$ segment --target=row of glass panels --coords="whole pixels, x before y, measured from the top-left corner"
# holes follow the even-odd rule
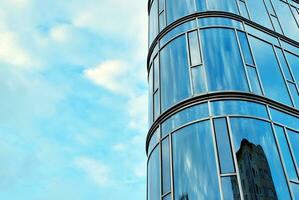
[[[258,103],[238,100],[219,100],[199,104],[180,110],[161,124],[152,137],[149,144],[148,175],[148,200],[169,199],[181,200],[204,199],[241,199],[241,195],[246,199],[299,199],[299,133],[295,130],[299,130],[299,118]]]
[[[241,22],[225,18],[209,17],[190,21],[180,25],[167,35],[160,40],[160,50],[155,48],[151,58],[149,73],[149,125],[163,112],[175,104],[188,98],[196,95],[220,91],[233,91],[250,92],[258,95],[262,95],[284,104],[298,108],[299,104],[298,86],[299,76],[299,49],[248,25],[243,25]],[[197,23],[202,24],[203,28],[199,29],[195,26],[190,29],[190,24],[195,24]]]
[[[225,0],[227,1],[219,0],[155,0],[151,3],[151,7],[149,17],[149,44],[151,44],[158,33],[162,31],[167,25],[184,16],[197,12],[212,11],[214,10],[227,12],[237,14],[249,19],[261,25],[284,35],[298,41],[299,39],[299,31],[298,27],[299,21],[299,4],[293,1],[288,1],[290,2],[279,0]]]

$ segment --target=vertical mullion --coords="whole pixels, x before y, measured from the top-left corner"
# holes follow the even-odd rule
[[[174,200],[174,177],[173,162],[173,156],[172,152],[173,154],[172,147],[172,134],[170,131],[169,136],[169,144],[170,160],[170,183],[171,189],[170,187],[171,191],[171,199]]]
[[[270,17],[270,22],[272,26],[273,30],[275,30],[274,24],[273,24],[271,16],[269,13],[267,6],[265,2],[265,0],[262,0],[263,3],[266,9],[266,11],[268,15],[269,19]]]
[[[185,35],[186,42],[187,48],[188,62],[189,79],[191,88],[191,93],[193,97],[194,95],[194,88],[192,76],[191,65],[191,56],[190,51],[189,38],[188,33],[190,32],[186,32]]]

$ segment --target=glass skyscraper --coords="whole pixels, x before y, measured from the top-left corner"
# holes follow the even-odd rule
[[[265,199],[269,200],[280,199],[299,199],[299,50],[299,3],[291,0],[150,0],[148,4],[149,20],[149,51],[147,64],[149,87],[149,130],[146,142],[146,151],[148,156],[147,169],[147,200],[153,200],[250,199],[256,200]]]

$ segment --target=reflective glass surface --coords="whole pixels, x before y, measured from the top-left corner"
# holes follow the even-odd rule
[[[238,183],[237,178],[236,176],[226,176],[228,177],[223,177],[221,178],[222,188],[224,200],[237,200],[241,199],[240,196]]]
[[[286,56],[288,61],[290,65],[290,67],[293,73],[295,79],[298,84],[299,82],[299,57],[294,55],[295,54],[293,54],[286,52]]]
[[[292,149],[294,154],[297,166],[298,168],[299,166],[299,133],[297,132],[293,132],[295,131],[288,130],[288,135],[290,140],[291,146]]]
[[[247,38],[245,33],[244,32],[238,31],[237,34],[238,32],[238,36],[240,43],[240,44],[243,54],[244,59],[246,64],[249,64],[254,65],[252,56],[249,46]]]
[[[235,172],[235,170],[233,162],[232,153],[231,149],[229,136],[228,134],[227,123],[225,118],[218,118],[213,120],[214,124],[215,133],[216,137],[217,147],[219,156],[220,164],[220,169],[221,173],[230,173]]]
[[[290,71],[286,62],[285,58],[281,49],[276,47],[275,50],[279,59],[280,64],[283,70],[285,76],[287,80],[291,80],[292,81],[293,79],[291,75]]]
[[[158,56],[154,58],[153,67],[154,65],[154,91],[159,88],[159,63]]]
[[[285,49],[296,54],[297,55],[299,55],[299,48],[294,46],[295,45],[292,45],[282,40],[281,41],[281,46]]]
[[[293,193],[294,199],[297,199],[295,200],[299,199],[299,184],[291,183],[291,188]]]
[[[174,174],[174,192],[175,200],[190,199],[190,200],[201,199],[220,199],[220,196],[216,163],[210,124],[209,120],[194,124],[181,129],[174,133],[173,138],[173,152]]]
[[[207,2],[206,0],[208,7],[208,9],[211,10],[224,11],[233,13],[238,14],[238,10],[237,8],[236,1],[234,0],[225,0],[227,1],[219,0],[208,0]]]
[[[148,166],[148,200],[159,200],[160,198],[160,171],[159,150],[159,146],[155,148],[149,159]]]
[[[248,11],[246,7],[245,2],[241,1],[238,1],[240,10],[241,17],[242,16],[248,19],[249,19],[249,16]]]
[[[157,129],[156,129],[150,140],[149,145],[149,147],[148,152],[150,153],[158,142],[159,142],[160,136],[160,128],[159,128]]]
[[[151,7],[149,21],[150,25],[149,26],[149,45],[150,45],[158,33],[158,5],[157,0],[154,0]]]
[[[255,67],[247,66],[246,67],[247,71],[249,80],[250,82],[252,92],[256,94],[262,95],[262,92],[260,84],[258,77],[257,71]]]
[[[206,78],[204,68],[204,66],[195,66],[197,67],[192,67],[191,69],[193,88],[195,94],[199,94],[204,93],[207,91],[206,86]]]
[[[234,31],[230,29],[216,28],[209,29],[205,29],[201,30],[201,37],[203,50],[204,64],[206,69],[208,84],[209,91],[232,90],[243,91],[248,91],[248,87],[243,66],[240,52]]]
[[[187,123],[192,121],[201,119],[209,116],[208,108],[208,104],[206,103],[202,104],[199,104],[185,109],[179,112],[172,116],[162,123],[162,136],[166,135],[167,134],[173,130]]]
[[[299,130],[299,119],[296,117],[280,111],[272,108],[270,108],[271,117],[273,121],[289,127],[294,129]]]
[[[263,2],[264,1],[256,0],[248,0],[247,3],[248,8],[251,15],[251,20],[256,22],[268,28],[273,30],[270,20],[269,16],[268,16],[266,8]]]
[[[266,96],[272,99],[283,103],[288,105],[292,105],[290,99],[286,86],[286,84],[281,73],[273,48],[271,45],[260,40],[250,36],[249,38],[251,45],[253,49],[253,53],[255,57],[256,64],[259,72],[263,88]]]
[[[157,91],[154,95],[154,120],[156,120],[160,114],[160,102],[159,95],[159,91]]]
[[[198,34],[197,30],[188,33],[188,43],[189,47],[190,61],[191,66],[200,65],[202,63],[201,59],[201,55],[200,51],[199,42]]]
[[[262,197],[262,199],[290,199],[289,192],[283,170],[273,136],[273,134],[270,123],[254,119],[242,118],[231,118],[231,126],[237,161],[238,164],[243,191],[244,196],[246,196],[250,199],[256,199],[256,196]]]
[[[194,0],[166,0],[167,10],[167,24],[169,24],[177,19],[192,13],[194,12],[196,7],[195,8]]]
[[[277,38],[270,35],[264,32],[250,26],[246,24],[245,23],[245,28],[247,32],[251,34],[267,41],[278,46],[279,46],[279,43]]]
[[[168,137],[162,141],[162,194],[164,194],[170,191],[170,160],[169,145],[169,141]]]
[[[290,151],[289,146],[286,139],[285,133],[283,128],[279,126],[275,126],[275,130],[278,142],[282,155],[284,163],[286,168],[286,172],[287,172],[289,178],[293,180],[297,180],[297,175],[295,169],[295,168],[292,157]]]
[[[221,101],[215,101],[211,102],[211,112],[213,116],[233,115],[241,115],[254,116],[263,118],[268,119],[267,111],[265,106],[257,103],[247,101],[233,100],[223,100]]]
[[[152,65],[149,71],[149,79],[148,77],[149,82],[148,97],[148,111],[149,109],[148,116],[148,122],[149,126],[152,124],[153,120],[153,95],[152,97],[153,93],[153,71],[152,67],[153,69]]]
[[[171,200],[171,194],[166,195],[168,196],[163,197],[163,200]]]
[[[295,84],[288,82],[288,85],[293,99],[294,105],[294,106],[298,108],[299,106],[299,98],[296,86],[295,85]]]
[[[171,106],[180,101],[190,96],[191,96],[190,80],[189,73],[189,67],[187,54],[186,47],[186,40],[184,36],[180,36],[174,40],[162,49],[160,53],[160,62],[161,84],[161,96],[162,100],[161,104],[162,108],[162,111],[164,111]]]
[[[205,18],[200,18],[198,19],[199,27],[216,26],[225,26],[234,28],[243,30],[243,26],[241,22],[232,19],[220,17],[203,17]]]

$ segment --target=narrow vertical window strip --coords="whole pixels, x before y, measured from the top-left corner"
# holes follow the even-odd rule
[[[202,62],[200,50],[200,46],[198,37],[198,33],[196,29],[195,31],[189,32],[188,35],[189,53],[190,62],[190,66],[194,66],[202,64]]]
[[[262,95],[261,85],[260,84],[256,68],[248,65],[246,65],[246,69],[248,74],[249,79],[252,91],[252,92],[257,94]]]

